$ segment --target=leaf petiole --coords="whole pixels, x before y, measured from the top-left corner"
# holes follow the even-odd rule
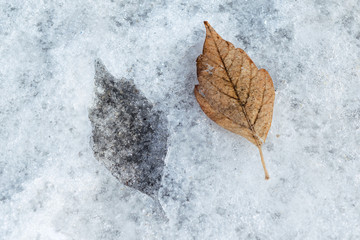
[[[266,167],[262,151],[261,146],[262,145],[258,146],[259,152],[260,152],[261,160],[264,170],[265,174],[265,180],[269,180],[269,175],[267,170]]]

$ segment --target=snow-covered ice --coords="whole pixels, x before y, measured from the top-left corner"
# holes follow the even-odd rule
[[[0,0],[0,229],[0,239],[248,239],[360,239],[360,1],[311,0],[298,1],[258,0],[250,1],[204,0],[191,2],[183,0],[88,1],[84,0]],[[153,200],[140,192],[123,185],[95,158],[90,145],[91,125],[88,115],[94,99],[94,61],[99,57],[116,78],[132,79],[145,96],[167,116],[169,133],[168,147],[159,199],[169,220],[165,222],[155,217]],[[193,87],[197,83],[195,60],[201,52],[205,34],[203,20],[208,21],[223,38],[246,51],[258,67],[267,69],[274,82],[276,93],[273,122],[263,151],[271,179],[265,182],[257,148],[243,138],[225,130],[210,121],[201,110],[193,94]]]

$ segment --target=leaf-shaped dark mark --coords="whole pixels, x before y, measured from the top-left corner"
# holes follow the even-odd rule
[[[168,136],[166,119],[160,111],[155,109],[154,107],[136,87],[133,82],[123,79],[115,79],[107,70],[100,60],[95,60],[95,75],[96,97],[95,102],[89,113],[89,117],[92,125],[92,147],[96,159],[105,164],[112,174],[124,184],[140,191],[148,195],[157,201],[158,191],[161,185],[161,181],[164,165],[164,160],[167,150],[167,138]]]

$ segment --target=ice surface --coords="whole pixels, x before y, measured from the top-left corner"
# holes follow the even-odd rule
[[[0,0],[0,204],[0,239],[360,239],[360,80],[360,2],[356,0],[348,1],[232,1],[222,0],[189,2],[183,0],[163,1],[94,1]],[[153,200],[147,196],[120,183],[95,159],[90,144],[91,126],[88,114],[94,98],[94,69],[93,60],[100,57],[115,78],[134,79],[135,84],[151,102],[164,112],[168,120],[169,136],[168,147],[159,199],[169,219],[167,223],[157,220],[152,210]],[[276,90],[274,117],[263,151],[271,179],[265,182],[257,149],[241,137],[226,131],[209,120],[201,110],[193,95],[193,87],[196,83],[195,59],[201,52],[205,34],[203,20],[208,21],[223,38],[244,49],[259,68],[266,68],[272,77]]]

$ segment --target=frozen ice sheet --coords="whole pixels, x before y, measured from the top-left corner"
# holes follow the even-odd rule
[[[359,1],[241,1],[198,1],[191,3],[184,0],[162,1],[94,1],[76,0],[70,1],[0,0],[0,226],[0,238],[5,239],[354,239],[360,239],[360,98],[359,94],[360,48],[360,6]],[[131,79],[150,101],[167,115],[169,134],[168,148],[159,199],[169,219],[167,223],[157,220],[152,211],[153,201],[148,197],[119,183],[94,157],[90,146],[91,126],[88,115],[94,96],[94,71],[93,61],[100,57],[114,77]],[[244,49],[258,66],[267,69],[274,81],[276,96],[273,123],[263,150],[271,179],[265,182],[257,149],[244,139],[217,126],[203,114],[193,95],[193,87],[196,83],[195,59],[201,52],[205,34],[203,20],[208,21],[223,38]]]

